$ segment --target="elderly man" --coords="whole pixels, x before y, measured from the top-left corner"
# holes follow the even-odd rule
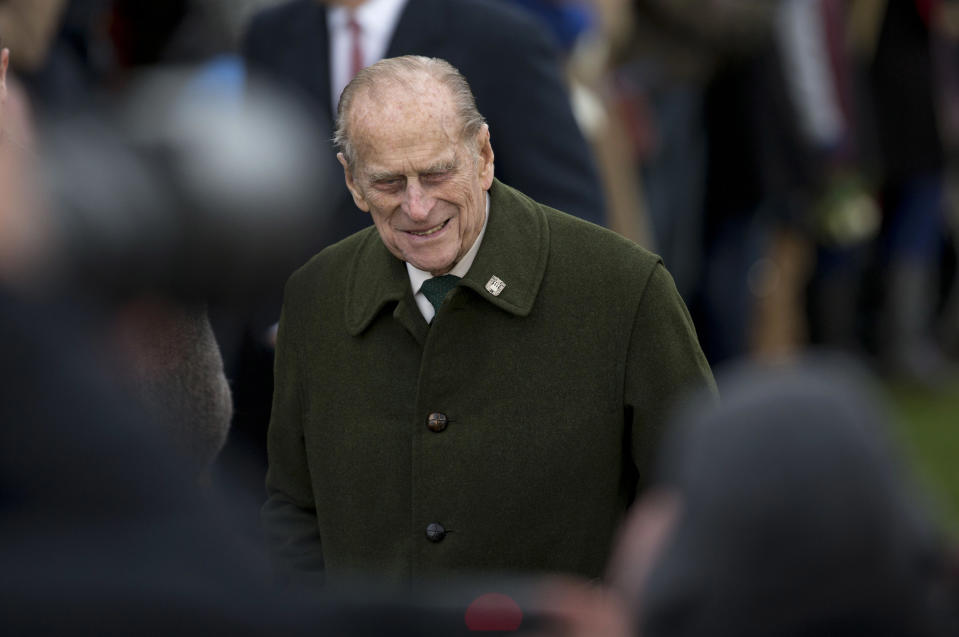
[[[277,346],[276,386],[269,438],[268,501],[262,510],[268,538],[278,553],[300,569],[324,571],[327,581],[349,574],[376,574],[400,581],[450,572],[568,572],[596,578],[604,567],[612,535],[645,475],[669,405],[685,387],[714,384],[688,315],[659,259],[614,233],[545,207],[495,179],[491,132],[476,108],[466,81],[450,64],[438,59],[403,57],[384,60],[358,73],[341,97],[336,137],[347,186],[357,206],[371,215],[374,225],[323,251],[292,276],[287,286]]]

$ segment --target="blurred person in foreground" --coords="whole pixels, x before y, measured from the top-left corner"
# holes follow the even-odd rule
[[[325,189],[311,172],[308,182],[295,166],[308,159],[292,139],[302,135],[302,119],[252,86],[248,105],[199,87],[196,74],[207,54],[184,42],[198,29],[192,0],[152,4],[110,0],[95,17],[110,30],[97,35],[114,64],[96,74],[96,80],[70,102],[41,110],[39,161],[44,189],[42,201],[25,202],[27,177],[9,177],[14,186],[3,190],[6,221],[0,244],[4,278],[39,302],[61,305],[62,316],[84,316],[89,338],[98,340],[100,350],[111,355],[118,386],[138,400],[181,453],[188,476],[203,482],[227,435],[231,416],[230,392],[222,359],[207,316],[207,301],[241,305],[261,285],[279,286],[297,261],[286,262],[299,236],[314,233],[324,210],[314,192]],[[7,175],[27,172],[35,154],[21,151],[26,134],[13,136],[21,161],[9,162]],[[283,273],[278,280],[268,279],[275,267]],[[279,209],[268,217],[264,212],[271,204]],[[309,222],[297,214],[309,207]]]
[[[176,443],[207,448],[194,430],[173,442],[169,427],[197,422],[192,416],[172,423],[184,397],[165,383],[191,383],[186,392],[202,393],[210,384],[187,372],[210,354],[178,347],[185,341],[176,338],[164,348],[156,342],[172,335],[168,330],[128,345],[150,362],[167,361],[153,393],[175,404],[144,405],[142,392],[130,391],[130,367],[116,357],[109,333],[122,310],[104,300],[115,299],[117,281],[129,278],[144,286],[157,251],[138,251],[150,205],[132,194],[143,195],[143,155],[119,152],[114,136],[85,137],[78,130],[71,139],[97,142],[56,147],[83,158],[80,164],[59,156],[74,177],[71,203],[56,196],[69,189],[38,166],[51,159],[46,145],[35,156],[26,99],[6,77],[10,54],[0,37],[0,329],[5,350],[0,359],[0,588],[0,624],[4,635],[149,634],[314,635],[320,626],[344,634],[338,609],[273,593],[261,547],[247,542],[237,533],[235,518],[227,503],[197,488],[195,459]],[[44,198],[33,192],[38,169],[49,191]],[[97,262],[99,277],[85,278],[90,260]],[[202,136],[194,136],[191,151],[203,154]],[[383,634],[366,629],[347,634]],[[102,171],[98,179],[86,179],[92,171]],[[146,318],[162,324],[167,315]],[[205,273],[191,270],[191,281]],[[122,182],[132,176],[138,185]]]
[[[548,592],[549,604],[572,635],[598,634],[597,627],[612,627],[603,634],[684,637],[698,635],[770,635],[917,636],[954,635],[958,627],[954,557],[895,455],[876,397],[855,366],[835,360],[811,359],[794,367],[747,366],[718,377],[724,399],[718,407],[693,401],[685,407],[666,439],[656,479],[625,525],[608,571],[611,590],[559,584]]]
[[[288,281],[277,345],[276,386],[269,436],[268,500],[262,511],[268,538],[283,563],[332,583],[357,572],[400,582],[445,573],[560,571],[596,578],[607,560],[612,535],[645,477],[670,406],[682,390],[714,384],[686,310],[659,258],[613,233],[543,206],[495,179],[491,132],[476,107],[465,79],[444,60],[409,56],[382,61],[360,72],[341,96],[336,138],[347,187],[358,207],[371,215],[374,225],[321,252]]]
[[[8,77],[11,56],[0,28],[0,286],[10,285],[38,249],[35,244],[39,229],[26,210],[34,207],[30,200],[31,191],[26,187],[32,162],[33,128],[26,98],[21,87],[13,77]]]
[[[166,626],[179,622],[197,629],[234,626],[225,610],[237,599],[258,599],[254,560],[225,539],[206,503],[199,502],[193,483],[159,426],[124,389],[96,334],[95,317],[70,303],[43,299],[32,276],[55,248],[50,230],[52,219],[32,191],[35,166],[25,97],[6,78],[10,54],[0,40],[0,331],[4,339],[4,354],[0,359],[0,561],[5,567],[0,589],[0,611],[4,634],[74,634],[93,629],[98,634],[123,634],[136,628]],[[238,625],[256,623],[252,612]]]

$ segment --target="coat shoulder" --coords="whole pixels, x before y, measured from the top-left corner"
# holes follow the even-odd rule
[[[599,273],[613,279],[624,278],[634,282],[645,281],[662,262],[659,256],[613,231],[557,210],[543,206],[550,230],[550,242],[553,253],[562,257],[575,258],[574,262],[585,271]]]

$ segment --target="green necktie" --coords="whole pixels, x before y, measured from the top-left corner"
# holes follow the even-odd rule
[[[447,295],[457,284],[460,279],[458,276],[448,274],[428,279],[422,283],[421,290],[436,310],[438,312]]]

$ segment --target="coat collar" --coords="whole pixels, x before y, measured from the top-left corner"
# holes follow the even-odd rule
[[[526,316],[531,312],[545,272],[549,249],[549,231],[545,215],[540,206],[524,195],[494,179],[490,192],[490,213],[486,234],[471,268],[458,285],[471,289],[478,297],[515,316]],[[383,244],[374,228],[365,229],[349,273],[346,290],[346,326],[351,335],[356,336],[362,333],[387,304],[398,303],[393,316],[401,320],[416,312],[405,264],[391,254]],[[506,284],[497,296],[486,287],[494,276]]]

